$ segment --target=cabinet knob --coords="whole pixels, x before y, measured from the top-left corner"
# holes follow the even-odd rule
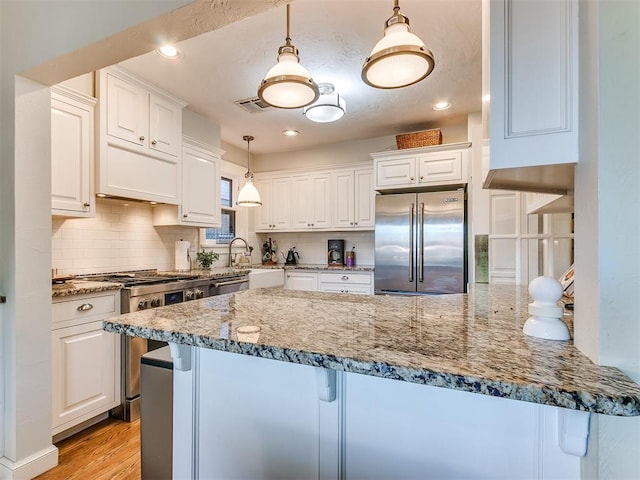
[[[155,141],[154,139],[151,143],[152,145],[156,145],[157,143],[156,139]]]
[[[183,213],[183,218],[187,218],[188,216],[188,215],[186,212],[184,215]]]
[[[139,139],[142,143],[145,139],[145,138],[144,136],[140,136]]]
[[[410,181],[414,181],[414,177],[410,177]]]
[[[287,274],[287,278],[291,278],[291,275],[289,274]]]
[[[420,176],[420,180],[424,180],[424,176]]]
[[[77,310],[82,312],[91,310],[93,307],[93,305],[88,303],[86,303],[77,307]]]
[[[82,205],[86,208],[88,208],[92,205],[90,203],[86,202]]]
[[[358,225],[358,222],[354,222],[354,225]]]
[[[350,222],[350,225],[354,225],[354,222]]]
[[[344,275],[340,278],[343,280],[348,280],[349,278],[349,276],[345,275]]]

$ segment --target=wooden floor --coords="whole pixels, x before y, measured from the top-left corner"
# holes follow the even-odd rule
[[[59,462],[58,466],[35,478],[39,480],[59,480],[63,479],[92,480],[140,480],[140,429],[139,420],[134,422],[126,422],[110,418],[56,444],[59,450]]]

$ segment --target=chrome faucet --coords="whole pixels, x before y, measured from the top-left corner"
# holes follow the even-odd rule
[[[246,253],[247,255],[251,255],[251,248],[248,243],[244,238],[240,237],[235,237],[229,242],[228,251],[228,258],[227,267],[231,267],[233,262],[232,261],[231,251],[233,243],[237,240],[241,240],[245,245],[246,249]]]

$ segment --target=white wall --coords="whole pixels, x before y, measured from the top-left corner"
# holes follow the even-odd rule
[[[355,244],[356,258],[356,266],[374,266],[374,231],[354,232],[315,232],[258,234],[259,246],[270,238],[276,241],[279,249],[279,254],[278,262],[283,265],[289,248],[295,246],[300,256],[300,264],[326,265],[328,261],[327,255],[328,239],[345,239],[345,250],[350,250]],[[255,255],[255,261],[260,257]]]
[[[219,147],[221,143],[220,136],[220,126],[213,121],[205,117],[186,108],[182,111],[182,133],[210,146]]]
[[[122,200],[98,198],[96,204],[96,214],[94,218],[67,219],[60,217],[53,217],[51,238],[52,244],[52,267],[57,268],[59,274],[83,274],[145,269],[174,270],[174,242],[181,239],[190,241],[195,251],[198,239],[198,229],[191,227],[168,226],[154,227],[152,221],[153,207],[148,204]]]
[[[637,317],[640,305],[640,166],[637,155],[640,150],[640,28],[640,2],[598,2],[592,0],[581,2],[580,29],[581,40],[580,71],[581,112],[580,135],[580,160],[576,169],[576,190],[575,203],[576,217],[575,344],[595,362],[618,367],[635,381],[640,383],[640,322]],[[592,421],[589,451],[583,466],[583,478],[640,479],[640,417],[622,418],[599,416]]]

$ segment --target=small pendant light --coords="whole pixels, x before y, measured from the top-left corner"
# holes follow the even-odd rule
[[[276,108],[291,109],[305,107],[319,98],[319,89],[307,70],[299,62],[298,49],[291,43],[290,32],[290,5],[286,4],[287,18],[287,33],[285,44],[278,49],[278,63],[269,70],[260,85],[258,91],[259,98],[268,104]]]
[[[247,145],[248,169],[245,175],[246,182],[240,191],[238,196],[237,205],[249,207],[261,206],[262,204],[259,193],[252,181],[253,175],[250,169],[250,142],[254,140],[254,136],[243,136],[243,140],[247,141]]]
[[[435,65],[433,53],[427,49],[419,37],[410,32],[409,19],[400,13],[399,0],[395,0],[394,13],[385,23],[384,37],[375,45],[370,55],[365,61],[362,71],[362,80],[367,84],[373,87],[387,89],[399,88],[411,85],[424,79],[431,73]]]
[[[327,123],[339,120],[345,114],[346,108],[346,102],[335,90],[334,84],[329,83],[319,83],[320,98],[317,101],[303,109],[303,114],[310,120],[321,123]]]

